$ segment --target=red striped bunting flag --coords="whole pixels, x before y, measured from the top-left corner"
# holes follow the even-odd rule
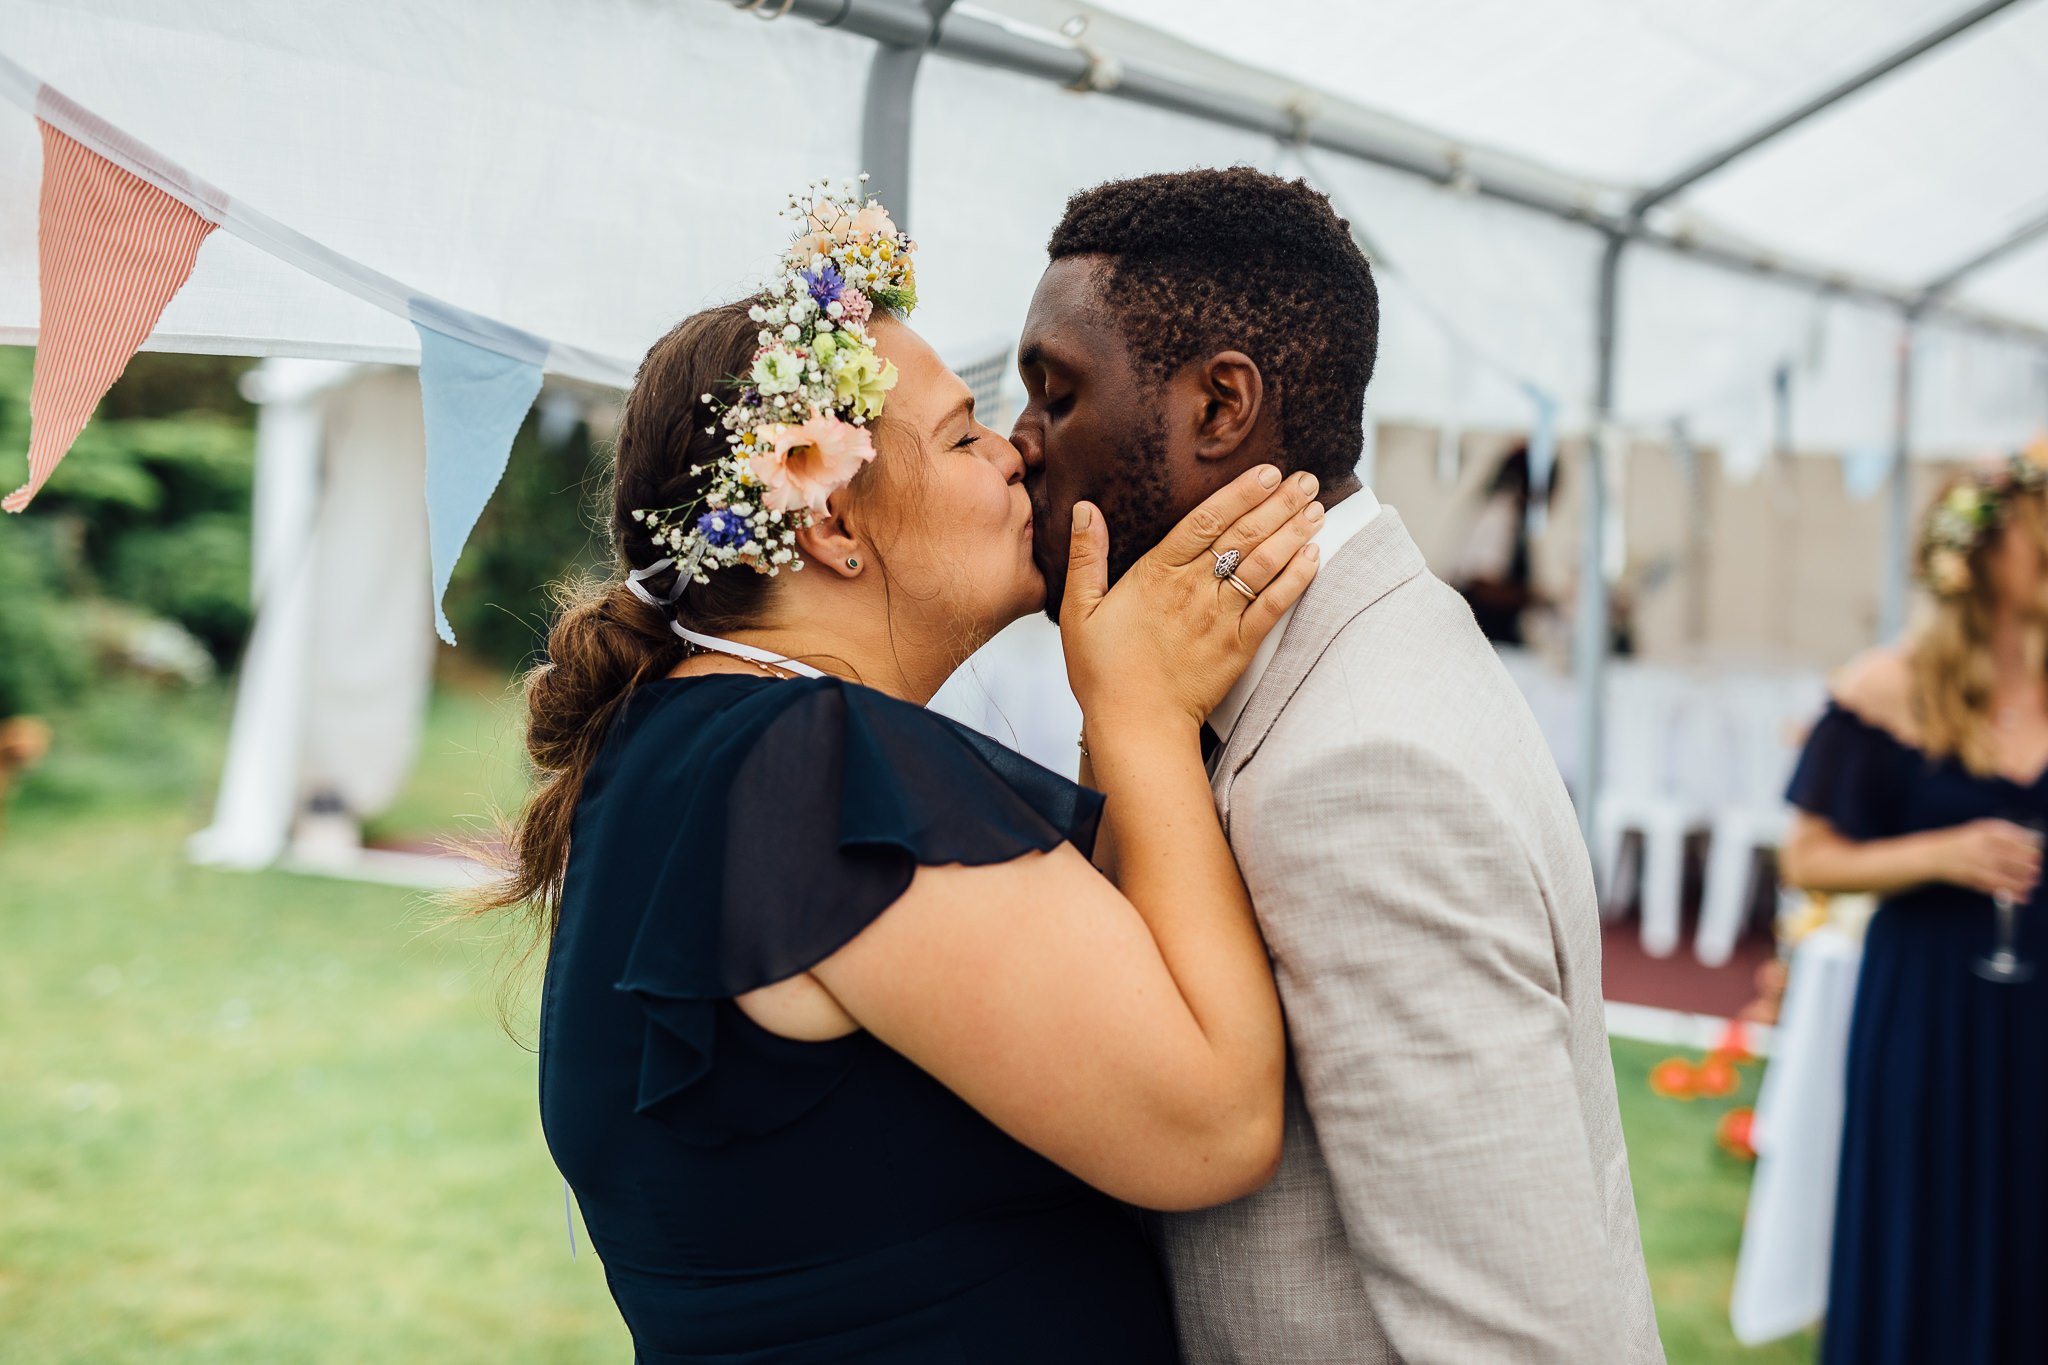
[[[28,481],[0,502],[7,512],[21,512],[61,461],[103,397],[156,324],[168,302],[189,278],[200,245],[216,225],[179,201],[40,120],[44,165],[39,210],[40,322],[31,393],[31,433]]]

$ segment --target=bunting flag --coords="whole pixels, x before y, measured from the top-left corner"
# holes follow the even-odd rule
[[[620,390],[630,383],[635,368],[622,360],[546,339],[428,296],[291,228],[200,179],[129,133],[105,121],[0,54],[0,98],[32,111],[41,127],[45,151],[40,220],[41,316],[31,400],[30,480],[0,505],[18,513],[40,489],[192,270],[200,244],[214,227],[415,325],[421,340],[420,378],[428,448],[427,499],[437,632],[451,645],[455,641],[441,605],[455,562],[504,471],[511,443],[541,386],[543,370]]]
[[[436,631],[450,645],[457,643],[442,604],[453,570],[470,534],[505,471],[512,442],[541,387],[547,341],[466,313],[459,316],[473,337],[488,324],[490,348],[443,329],[458,319],[443,316],[454,311],[421,299],[414,304],[414,323],[421,342],[420,374],[426,438],[426,495]]]
[[[38,238],[41,313],[31,391],[31,436],[28,481],[0,502],[7,512],[21,513],[47,480],[192,270],[201,244],[216,225],[183,202],[40,120],[43,152]]]

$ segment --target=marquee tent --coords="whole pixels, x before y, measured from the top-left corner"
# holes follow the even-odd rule
[[[746,289],[776,246],[782,196],[810,178],[866,169],[920,241],[921,329],[960,362],[1000,355],[1019,321],[1065,194],[1103,178],[1190,165],[1248,163],[1314,179],[1351,219],[1385,280],[1382,363],[1367,400],[1371,418],[1592,437],[1587,526],[1609,526],[1604,493],[1629,431],[1663,431],[1678,417],[1705,444],[1888,456],[1895,462],[1887,624],[1903,609],[1904,458],[2017,445],[2048,416],[2048,0],[1725,0],[1453,0],[1377,5],[1209,0],[492,0],[0,0],[0,53],[26,82],[40,81],[326,253],[282,258],[248,235],[214,232],[148,346],[384,365],[418,360],[414,329],[347,280],[364,272],[552,342],[559,379],[611,385],[676,317]],[[0,342],[35,340],[37,132],[27,113],[0,105]],[[1588,535],[1580,619],[1605,621],[1602,536]],[[1587,628],[1577,660],[1586,715],[1597,715],[1604,634]],[[389,461],[394,526],[419,505],[416,456]],[[307,664],[258,675],[259,651],[244,670],[243,699],[302,679]],[[1580,773],[1598,778],[1597,725],[1585,725]],[[341,547],[375,560],[376,537],[352,530]],[[300,373],[276,393],[323,391]]]

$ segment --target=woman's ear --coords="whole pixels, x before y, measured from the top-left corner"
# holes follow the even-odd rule
[[[864,543],[838,509],[844,492],[833,494],[827,505],[834,509],[823,515],[814,515],[811,525],[797,532],[796,548],[807,569],[825,571],[850,580],[858,576],[866,569],[868,558]]]
[[[1237,455],[1256,427],[1263,406],[1263,379],[1257,364],[1247,355],[1236,350],[1217,353],[1201,364],[1196,377],[1201,389],[1201,415],[1192,449],[1197,459],[1208,461],[1225,460]]]

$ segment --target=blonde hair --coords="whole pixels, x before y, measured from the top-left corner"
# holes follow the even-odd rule
[[[2013,490],[1999,531],[1984,536],[1970,553],[1968,589],[1951,596],[1934,598],[1909,647],[1912,710],[1923,750],[1934,757],[1956,756],[1970,772],[1983,777],[1998,774],[1993,708],[1997,674],[1989,645],[2000,605],[1991,565],[2007,531],[2030,535],[2048,567],[2048,497],[2041,490]],[[2044,670],[2043,635],[2039,631],[2027,642],[2036,671]],[[1964,473],[1945,486],[1934,504],[1937,509],[1953,488],[1973,476]]]

